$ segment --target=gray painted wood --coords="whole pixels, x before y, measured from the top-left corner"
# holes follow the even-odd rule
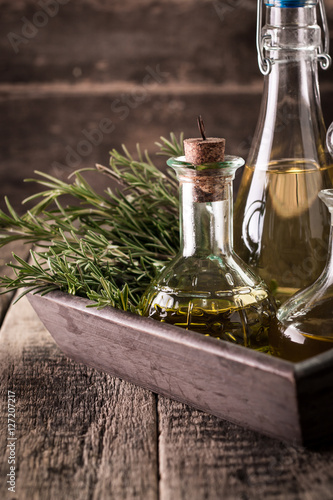
[[[69,499],[87,500],[132,499],[187,500],[218,499],[231,500],[246,499],[331,500],[333,488],[333,448],[318,452],[307,451],[258,434],[164,397],[156,397],[150,392],[67,359],[56,346],[25,299],[24,299],[9,310],[0,333],[0,419],[5,422],[6,392],[8,388],[15,391],[17,398],[17,455],[18,459],[17,496],[20,500]],[[9,500],[13,495],[8,496],[3,478],[7,472],[6,439],[6,426],[3,424],[0,434],[0,497]]]
[[[267,434],[300,443],[302,439],[297,406],[293,364],[192,332],[110,308],[99,310],[85,307],[90,301],[58,292],[54,292],[43,297],[29,294],[29,299],[39,316],[62,350],[72,358],[161,394],[189,404],[197,408]]]
[[[4,499],[17,498],[21,500],[44,499],[96,500],[105,499],[144,499],[154,500],[158,498],[156,406],[154,394],[69,360],[61,353],[36,316],[25,297],[18,304],[11,307],[2,326],[0,338],[0,382],[1,400],[0,413],[3,424],[0,434],[0,497]],[[5,479],[9,466],[7,462],[7,390],[14,391],[16,396],[16,449],[17,465],[16,496],[8,492]]]

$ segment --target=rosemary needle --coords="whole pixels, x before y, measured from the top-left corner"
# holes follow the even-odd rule
[[[35,201],[35,206],[20,217],[6,198],[7,213],[0,210],[0,247],[17,240],[38,244],[38,250],[32,250],[29,263],[13,253],[14,261],[8,264],[14,271],[15,277],[1,276],[0,281],[1,293],[24,289],[19,298],[30,291],[44,294],[57,289],[71,294],[85,297],[91,300],[91,306],[103,307],[108,305],[125,310],[136,311],[141,295],[153,277],[174,256],[179,245],[178,224],[178,185],[172,172],[163,173],[155,166],[147,152],[142,153],[138,145],[137,150],[138,161],[134,159],[123,145],[123,153],[113,150],[110,154],[110,165],[75,171],[67,183],[43,172],[36,172],[39,178],[26,180],[39,184],[42,190],[24,201]],[[97,175],[107,176],[118,181],[122,191],[107,188],[103,195],[96,193],[84,177],[84,170],[94,170]],[[178,156],[182,154],[182,135],[178,141],[172,132],[169,140],[162,137],[160,143],[156,143],[160,149],[159,153],[168,156]],[[73,205],[62,206],[61,195],[71,195]]]

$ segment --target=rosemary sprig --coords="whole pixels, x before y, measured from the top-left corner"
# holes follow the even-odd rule
[[[29,263],[13,253],[15,261],[8,264],[14,271],[16,277],[0,276],[1,294],[24,288],[19,298],[30,291],[44,294],[57,289],[75,295],[86,297],[92,301],[91,306],[103,307],[108,305],[135,312],[142,293],[164,264],[174,256],[179,244],[178,227],[178,184],[172,172],[163,173],[154,165],[147,152],[142,153],[137,145],[137,160],[123,147],[123,154],[113,149],[110,154],[110,166],[97,165],[94,169],[82,169],[73,173],[68,183],[42,172],[36,172],[39,178],[26,180],[41,185],[43,190],[24,200],[37,202],[34,207],[20,217],[6,198],[8,214],[0,210],[0,247],[16,240],[22,240],[32,244],[38,243],[38,250],[32,250]],[[120,189],[112,191],[109,186],[102,195],[97,193],[84,178],[84,170],[94,170],[97,174],[108,176],[118,182]],[[161,137],[160,153],[170,156],[182,154],[182,139],[178,141],[172,133],[169,140]],[[65,194],[73,199],[73,204],[63,206],[60,199]]]

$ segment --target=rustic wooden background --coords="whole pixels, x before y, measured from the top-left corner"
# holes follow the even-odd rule
[[[60,0],[56,4],[50,0],[0,0],[1,17],[0,58],[0,111],[1,121],[0,206],[3,207],[3,194],[9,195],[15,207],[20,207],[20,200],[35,190],[35,185],[22,183],[22,179],[31,176],[35,169],[46,171],[66,178],[75,168],[108,162],[108,151],[125,143],[132,152],[137,142],[154,153],[154,142],[162,135],[184,131],[188,137],[196,133],[195,116],[200,113],[204,116],[208,134],[226,136],[228,153],[246,156],[257,119],[261,96],[263,79],[258,69],[255,45],[256,0]],[[323,107],[327,124],[333,120],[333,86],[332,70],[320,72]],[[93,138],[95,145],[84,147],[85,135],[102,125],[104,131]],[[333,27],[333,0],[325,0],[331,31]],[[41,4],[48,4],[49,14],[44,13]]]
[[[36,188],[21,181],[38,169],[66,178],[75,168],[108,162],[108,151],[125,143],[132,152],[137,142],[154,153],[154,140],[171,132],[196,135],[195,116],[203,114],[209,134],[226,136],[230,153],[246,156],[257,118],[262,90],[262,77],[258,69],[255,45],[256,1],[252,0],[60,0],[58,12],[46,17],[40,14],[42,0],[0,0],[0,114],[1,118],[0,207],[4,206],[3,195],[8,194],[15,207],[22,211],[19,202]],[[26,303],[11,309],[3,324],[0,344],[1,364],[1,397],[0,422],[6,424],[6,390],[14,387],[18,397],[19,460],[18,499],[60,498],[77,499],[139,498],[188,499],[283,499],[329,500],[333,498],[332,450],[311,452],[280,443],[153,394],[68,360],[54,344]],[[333,120],[333,71],[320,71],[323,108],[327,124]],[[109,122],[113,121],[114,129],[95,136],[96,145],[66,160],[67,151],[77,151],[88,133]],[[1,491],[4,498],[7,493],[4,479],[7,469],[5,446],[6,434],[1,430]],[[333,0],[325,0],[331,31],[333,27]],[[0,301],[1,314],[5,315],[8,297]],[[1,252],[0,265],[10,256],[7,248]],[[156,74],[149,87],[146,80],[149,74]],[[35,18],[40,27],[30,27]],[[25,250],[15,250],[23,256]]]

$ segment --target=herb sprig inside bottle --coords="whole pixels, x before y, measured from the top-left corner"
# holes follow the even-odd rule
[[[236,169],[244,165],[244,160],[240,157],[225,155],[225,140],[221,138],[205,138],[203,120],[199,116],[198,121],[201,137],[184,141],[185,156],[170,158],[167,162],[176,172],[180,185],[180,249],[178,254],[164,269],[158,278],[151,283],[141,301],[141,314],[151,318],[256,349],[268,347],[268,332],[271,322],[275,320],[276,306],[265,284],[233,251],[232,222],[232,183]]]

